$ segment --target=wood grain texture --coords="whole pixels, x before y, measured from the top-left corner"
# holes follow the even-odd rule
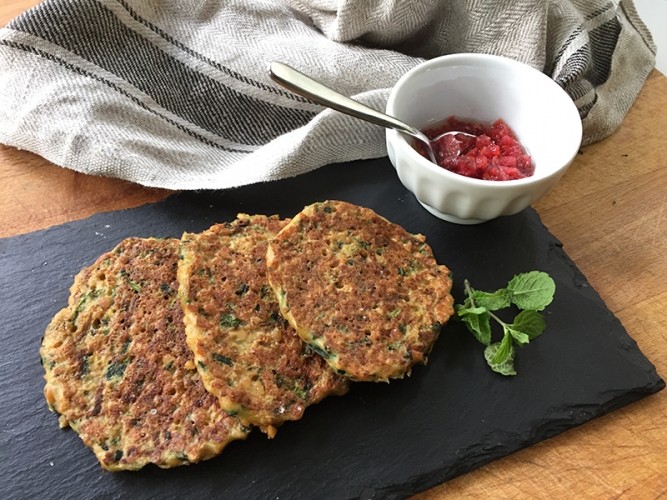
[[[565,249],[663,377],[667,376],[667,159],[665,152],[667,121],[667,78],[655,70],[650,76],[641,94],[618,131],[605,140],[584,148],[558,186],[535,205],[545,224],[563,242]],[[667,390],[453,480],[418,496],[422,500],[445,498],[663,498],[667,496]],[[0,150],[0,236],[11,236],[86,217],[94,213],[132,207],[163,199],[170,191],[146,188],[120,180],[83,175],[54,165],[34,154],[3,146]],[[15,0],[0,3],[0,25],[4,26],[15,15],[37,3],[33,0]]]
[[[9,21],[26,10],[41,2],[38,0],[4,0],[0,5],[0,26],[4,27]]]
[[[90,176],[57,166],[35,154],[0,145],[0,222],[0,237],[22,234],[54,225],[87,217],[95,213],[133,207],[163,199],[172,192],[167,190],[143,187],[133,183],[111,178]]]

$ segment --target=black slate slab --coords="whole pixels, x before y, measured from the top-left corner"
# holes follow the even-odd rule
[[[177,194],[163,202],[129,210],[104,214],[31,234],[0,240],[0,498],[205,498],[400,498],[427,488],[663,389],[664,382],[550,233],[532,210],[477,226],[456,226],[430,216],[399,183],[387,159],[329,166],[293,179],[221,192]],[[41,337],[50,318],[65,305],[74,273],[127,236],[179,236],[184,231],[199,231],[213,223],[232,219],[237,212],[295,215],[305,204],[324,199],[341,199],[367,206],[411,231],[425,234],[439,261],[447,264],[454,273],[456,302],[462,299],[462,279],[467,277],[479,290],[500,288],[516,273],[537,269],[549,272],[557,284],[557,294],[548,311],[546,334],[517,353],[518,376],[507,379],[488,370],[482,357],[482,348],[458,323],[447,324],[426,366],[416,368],[410,378],[388,384],[356,384],[347,396],[329,399],[307,410],[303,420],[284,425],[271,442],[258,432],[229,446],[220,457],[197,465],[170,470],[149,467],[134,473],[110,473],[102,470],[93,455],[71,430],[58,430],[56,416],[48,411],[42,395],[43,373],[37,354]]]

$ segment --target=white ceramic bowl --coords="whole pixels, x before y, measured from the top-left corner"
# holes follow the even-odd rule
[[[531,177],[507,181],[493,181],[470,178],[449,171],[434,164],[417,153],[411,145],[412,139],[394,130],[387,130],[386,139],[389,158],[403,183],[429,212],[448,221],[464,224],[473,224],[520,212],[543,195],[558,182],[577,153],[581,143],[582,127],[578,109],[562,88],[546,75],[526,65],[508,58],[483,54],[455,54],[435,58],[417,66],[400,78],[390,93],[386,109],[387,113],[419,129],[435,125],[451,116],[489,123],[501,118],[510,126],[533,159],[535,171]]]

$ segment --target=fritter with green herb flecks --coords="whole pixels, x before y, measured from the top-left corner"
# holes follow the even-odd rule
[[[181,307],[177,295],[176,271],[178,256],[178,239],[142,239],[132,238],[124,241],[76,276],[67,307],[56,315],[47,328],[40,351],[46,379],[45,395],[50,408],[60,414],[61,428],[70,425],[94,452],[103,467],[110,470],[136,470],[150,463],[166,468],[200,461],[217,455],[231,440],[246,438],[248,429],[221,408],[216,398],[207,392],[194,365],[191,352],[186,343]]]
[[[385,381],[391,378],[400,378],[409,373],[414,364],[424,362],[439,334],[441,327],[453,313],[453,300],[450,294],[452,282],[449,271],[445,266],[437,264],[423,236],[411,234],[368,209],[340,201],[326,201],[305,207],[270,243],[267,256],[268,278],[277,296],[282,313],[302,338],[338,372],[358,381]]]
[[[272,438],[275,434],[276,427],[287,420],[300,420],[306,407],[318,402],[328,395],[346,393],[347,381],[332,371],[322,358],[308,348],[281,315],[276,298],[266,279],[266,251],[268,242],[286,223],[275,217],[240,215],[231,223],[218,224],[199,234],[184,234],[181,241],[178,275],[180,287],[179,292],[185,315],[187,341],[194,354],[197,368],[207,389],[219,398],[221,406],[247,424],[257,425]]]

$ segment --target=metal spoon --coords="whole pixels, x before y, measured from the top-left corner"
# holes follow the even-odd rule
[[[464,132],[454,131],[445,132],[430,140],[426,135],[419,130],[393,117],[378,111],[341,94],[283,63],[277,62],[271,62],[269,72],[272,79],[286,88],[292,91],[327,107],[349,115],[384,127],[394,129],[411,136],[415,138],[424,144],[432,162],[437,163],[434,151],[433,144],[443,136],[460,134],[471,137],[476,136]]]

